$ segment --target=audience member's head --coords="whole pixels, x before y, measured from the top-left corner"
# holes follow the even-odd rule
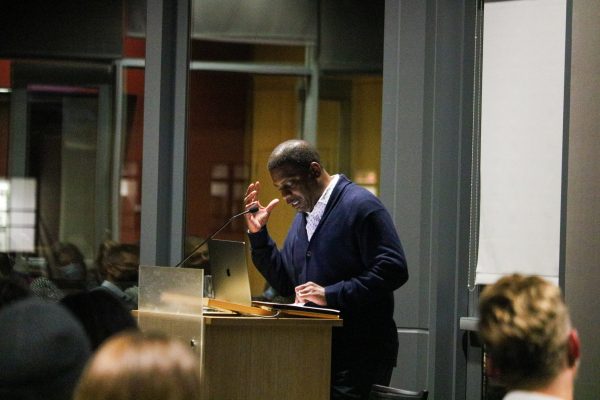
[[[62,306],[32,297],[15,302],[0,311],[0,398],[4,400],[29,399],[68,400],[72,398],[73,391],[90,353],[89,341],[82,327],[76,319]]]
[[[199,399],[201,395],[199,358],[194,352],[180,341],[156,335],[145,336],[140,333],[128,332],[113,336],[102,345],[88,364],[83,374],[75,394],[75,400],[148,400],[161,399],[178,400]]]
[[[12,303],[25,298],[31,295],[29,288],[20,280],[13,278],[0,278],[0,309]]]
[[[480,297],[480,314],[479,331],[488,355],[488,373],[492,379],[512,390],[540,391],[563,398],[570,398],[578,364],[580,343],[576,331],[572,328],[567,308],[563,301],[560,289],[551,283],[537,276],[524,276],[516,274],[502,278],[492,285],[485,288]]]
[[[81,281],[81,282],[85,282],[87,270],[83,254],[78,247],[71,243],[63,242],[58,242],[53,247],[53,252],[54,260],[56,264],[57,274],[56,278]]]
[[[96,290],[88,292],[80,292],[71,294],[64,297],[61,302],[80,322],[86,331],[91,343],[92,350],[96,350],[100,345],[104,341],[115,334],[130,329],[137,329],[137,323],[131,314],[119,300],[108,292],[103,290]]]
[[[139,268],[139,246],[132,244],[118,244],[109,248],[107,252],[104,264],[105,272],[105,280],[115,283],[124,288],[137,284]]]

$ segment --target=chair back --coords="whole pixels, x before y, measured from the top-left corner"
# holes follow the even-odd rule
[[[428,391],[426,390],[414,391],[396,388],[380,385],[374,384],[370,392],[369,396],[369,400],[388,400],[392,399],[407,400],[427,400],[428,396]]]

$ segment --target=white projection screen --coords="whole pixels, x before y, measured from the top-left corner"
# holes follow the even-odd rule
[[[567,0],[513,0],[509,1],[486,1],[484,5],[481,112],[480,217],[478,258],[475,284],[489,284],[507,274],[515,272],[540,275],[558,284],[560,242],[563,129]]]

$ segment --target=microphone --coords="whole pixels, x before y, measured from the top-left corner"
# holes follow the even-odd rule
[[[193,256],[195,252],[213,238],[232,221],[237,218],[243,215],[250,213],[254,214],[260,209],[256,205],[240,213],[236,214],[231,217],[220,227],[206,239],[194,248],[191,253],[176,265],[175,264],[174,268],[178,268],[180,267]]]

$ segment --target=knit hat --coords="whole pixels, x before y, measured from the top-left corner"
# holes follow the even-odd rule
[[[82,326],[63,306],[34,298],[29,298],[9,305],[0,311],[0,398],[5,400],[14,399],[70,399],[83,368],[90,354],[90,345]]]
[[[39,298],[53,302],[57,302],[61,300],[65,295],[62,291],[56,284],[46,277],[41,276],[36,278],[30,283],[29,287],[32,293]]]

